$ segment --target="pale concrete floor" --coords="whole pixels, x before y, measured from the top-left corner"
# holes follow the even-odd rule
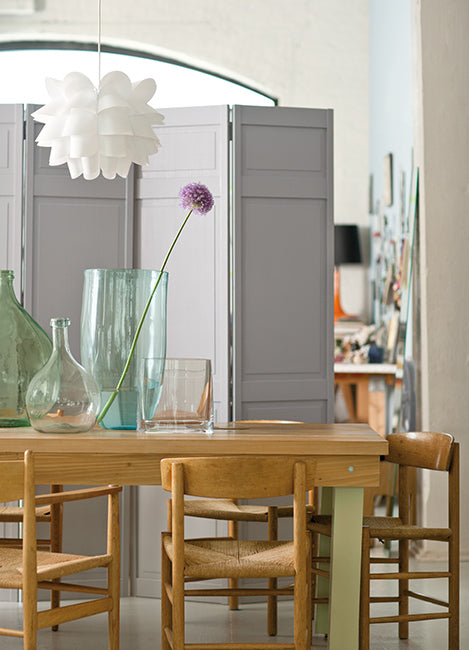
[[[186,634],[188,642],[202,641],[211,642],[252,641],[275,641],[272,637],[265,637],[266,609],[263,603],[242,605],[241,611],[230,612],[226,605],[189,602],[186,607]],[[121,639],[120,650],[160,650],[160,601],[156,599],[140,598],[121,598]],[[58,632],[42,630],[38,633],[38,650],[107,650],[107,625],[106,614],[63,624]],[[401,641],[397,638],[397,626],[393,624],[371,626],[371,649],[376,650],[445,650],[447,646],[447,621],[429,621],[411,624],[409,640]],[[469,563],[461,563],[461,650],[469,647]],[[279,634],[276,642],[285,642],[292,631],[292,602],[284,601],[279,604]],[[21,626],[22,607],[18,603],[0,603],[0,626]],[[19,639],[0,637],[0,650],[21,650],[23,642]],[[323,636],[314,635],[313,648],[327,648],[327,642]],[[380,605],[380,613],[391,613],[393,605]],[[423,563],[414,563],[415,570],[424,569]],[[441,597],[444,592],[440,590]]]

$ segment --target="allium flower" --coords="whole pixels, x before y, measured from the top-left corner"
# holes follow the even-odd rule
[[[181,198],[181,206],[186,209],[190,209],[202,215],[205,214],[211,210],[214,204],[213,196],[205,185],[198,183],[192,183],[181,188],[179,195]]]
[[[132,83],[126,73],[114,71],[104,75],[97,90],[88,77],[78,72],[71,72],[61,81],[48,78],[45,84],[52,100],[32,114],[34,119],[45,124],[37,138],[38,145],[51,148],[49,163],[52,166],[67,163],[72,178],[76,178],[82,174],[87,181],[96,178],[101,171],[106,179],[114,179],[117,174],[126,178],[132,162],[142,165],[148,164],[150,155],[156,153],[161,145],[152,128],[152,124],[163,124],[164,117],[147,103],[155,93],[156,85],[153,79]]]
[[[192,213],[196,212],[202,215],[208,213],[212,208],[214,204],[213,196],[208,188],[204,185],[197,183],[193,183],[185,186],[180,190],[179,195],[182,199],[181,206],[189,210],[170,247],[163,262],[158,278],[149,297],[139,322],[124,369],[118,383],[97,419],[98,424],[103,419],[116,397],[123,383],[132,359],[143,323],[153,297],[159,285],[161,278],[173,249],[183,229]]]

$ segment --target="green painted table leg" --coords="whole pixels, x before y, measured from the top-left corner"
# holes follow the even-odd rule
[[[316,634],[328,634],[329,626],[329,608],[327,604],[318,604],[316,608],[314,626]],[[333,488],[322,488],[321,493],[321,505],[320,510],[321,514],[332,514]],[[329,579],[318,576],[316,592],[317,597],[329,597]],[[331,540],[328,536],[320,536],[318,554],[320,556],[330,556]],[[327,571],[331,570],[329,564],[322,563],[318,567]]]
[[[357,650],[359,641],[360,570],[361,564],[362,528],[363,506],[363,488],[355,487],[334,488],[332,510],[333,514],[332,529],[331,577],[329,619],[329,650]]]

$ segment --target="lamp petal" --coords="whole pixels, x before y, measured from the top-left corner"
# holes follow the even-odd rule
[[[83,175],[86,180],[93,180],[99,176],[100,170],[99,155],[95,154],[94,156],[80,158],[82,164],[83,170]]]
[[[59,80],[49,77],[45,78],[45,83],[47,91],[53,100],[54,99],[59,98],[63,99],[63,82]]]
[[[156,82],[152,78],[148,78],[138,82],[132,83],[132,95],[133,101],[141,102],[146,104],[152,98],[156,91]]]
[[[83,172],[83,167],[81,161],[81,159],[68,159],[67,163],[72,180],[80,176]]]
[[[93,156],[98,153],[98,138],[97,134],[84,135],[73,135],[70,137],[69,150],[69,154],[71,158],[80,158]]]
[[[65,121],[65,117],[61,116],[52,119],[44,124],[36,139],[39,146],[51,146],[52,141],[56,138],[59,138],[63,136],[63,133]]]
[[[65,163],[68,163],[69,159],[69,158],[68,154],[60,156],[55,152],[54,148],[51,148],[51,150],[49,158],[49,165],[52,166],[56,166],[61,165]]]
[[[151,124],[148,119],[144,116],[140,115],[131,115],[130,120],[132,128],[134,135],[141,137],[153,138],[156,137],[153,131]]]
[[[99,92],[110,92],[114,91],[126,95],[130,96],[132,90],[132,86],[129,77],[124,73],[120,71],[114,71],[106,74],[100,81]]]
[[[128,102],[123,98],[119,95],[115,93],[105,93],[107,94],[100,93],[97,102],[97,109],[98,113],[109,108],[118,107],[128,107]]]
[[[65,97],[78,91],[86,92],[94,92],[95,90],[94,86],[90,79],[87,76],[80,72],[75,71],[67,74],[64,79],[62,83],[63,93]]]
[[[113,107],[99,113],[98,118],[98,131],[100,135],[112,135],[116,134],[127,135],[133,135],[132,127],[127,110],[120,107]]]
[[[116,177],[117,159],[111,156],[101,156],[100,160],[100,164],[102,173],[105,178],[111,180]]]
[[[116,169],[118,175],[124,178],[126,178],[128,175],[132,161],[130,157],[124,157],[126,158],[121,158],[117,161],[117,165]]]
[[[128,153],[127,137],[124,135],[105,135],[107,136],[99,135],[99,151],[102,156],[125,157]]]
[[[78,109],[72,109],[65,120],[63,127],[63,135],[76,135],[81,134],[86,135],[93,134],[97,134],[98,130],[98,121],[96,113],[90,111]]]

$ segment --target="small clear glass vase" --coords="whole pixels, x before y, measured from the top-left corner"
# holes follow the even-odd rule
[[[13,287],[14,272],[10,270],[0,270],[0,427],[19,427],[30,426],[26,411],[25,400],[27,389],[31,379],[48,360],[52,351],[52,342],[46,333],[33,318],[25,311],[16,298]]]
[[[100,392],[98,384],[91,374],[76,361],[71,354],[68,339],[68,329],[71,321],[67,318],[52,318],[51,323],[53,338],[53,349],[50,359],[46,364],[31,380],[26,396],[26,407],[32,427],[42,433],[79,433],[89,431],[95,424],[100,405]]]

